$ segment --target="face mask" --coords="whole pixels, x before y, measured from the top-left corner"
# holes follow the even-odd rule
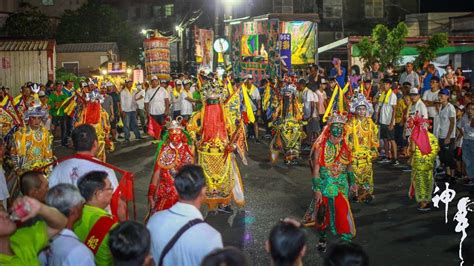
[[[343,130],[343,125],[341,124],[334,124],[332,125],[331,125],[330,129],[331,135],[335,136],[333,137],[338,137],[342,136]]]

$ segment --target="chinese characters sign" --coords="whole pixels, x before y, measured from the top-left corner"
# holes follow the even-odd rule
[[[284,72],[291,72],[291,66],[292,62],[291,57],[292,53],[291,52],[291,34],[287,33],[285,34],[280,34],[279,37],[280,50],[281,66],[284,70]]]

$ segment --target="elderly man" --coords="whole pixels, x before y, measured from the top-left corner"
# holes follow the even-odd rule
[[[81,218],[74,224],[74,232],[83,243],[85,243],[95,256],[95,261],[97,265],[112,265],[112,257],[108,245],[109,232],[117,223],[116,217],[110,215],[105,209],[110,205],[114,189],[108,178],[106,172],[98,171],[92,171],[83,176],[78,182],[79,191],[86,201]]]
[[[44,202],[46,194],[48,191],[48,181],[46,176],[41,172],[34,171],[30,171],[25,173],[20,176],[20,189],[23,195],[31,197],[36,199],[41,202]]]
[[[67,217],[67,222],[66,226],[51,243],[49,251],[43,252],[40,257],[45,259],[46,265],[57,266],[74,266],[78,265],[85,266],[91,266],[95,265],[93,253],[79,240],[77,235],[72,230],[74,223],[81,218],[84,204],[84,200],[76,187],[70,184],[59,184],[49,190],[46,196],[46,203],[50,206],[55,208]]]

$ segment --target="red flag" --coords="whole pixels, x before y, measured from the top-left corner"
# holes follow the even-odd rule
[[[160,139],[161,136],[162,126],[158,123],[149,115],[148,116],[148,122],[147,129],[147,133],[152,136],[156,139]]]

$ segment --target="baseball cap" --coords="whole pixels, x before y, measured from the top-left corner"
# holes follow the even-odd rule
[[[306,84],[306,80],[302,78],[301,77],[298,81],[299,84]]]
[[[178,79],[179,80],[176,80],[175,84],[178,85],[182,85],[182,81]]]
[[[409,92],[409,95],[419,95],[419,90],[416,88],[411,88]]]
[[[249,75],[246,75],[246,79],[253,79],[253,76],[251,74],[247,74]]]
[[[392,83],[392,80],[389,78],[385,78],[381,81],[383,81],[383,83]]]
[[[154,74],[151,78],[151,80],[158,80],[158,77],[155,75]]]
[[[183,85],[186,85],[191,83],[191,81],[189,80],[184,80],[183,83]]]
[[[322,78],[320,82],[322,84],[326,84],[327,83],[326,79]]]
[[[444,88],[440,90],[438,94],[449,96],[450,94],[450,90],[446,88]]]
[[[161,82],[159,83],[167,83],[167,80],[163,79],[159,81]]]
[[[439,82],[440,81],[439,77],[435,76],[433,76],[430,81],[435,81]]]
[[[39,97],[43,97],[46,96],[45,92],[43,91],[39,91],[38,94]]]

